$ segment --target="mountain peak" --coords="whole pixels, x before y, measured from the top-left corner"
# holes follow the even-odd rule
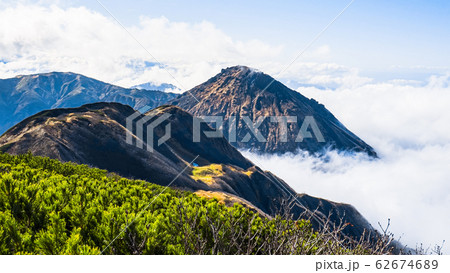
[[[137,85],[132,86],[131,88],[141,89],[150,90],[155,90],[167,92],[172,92],[181,90],[176,86],[168,83],[161,83],[159,84],[151,82],[146,82],[148,83],[144,83]]]
[[[79,76],[88,78],[86,76],[72,72],[65,72],[53,71],[51,72],[40,73],[32,74],[28,74],[18,75],[13,78],[17,79],[30,78],[47,77],[51,77],[70,76]]]
[[[222,72],[229,71],[234,71],[247,72],[252,70],[256,70],[247,66],[241,65],[237,65],[235,66],[229,67],[222,69]]]
[[[262,72],[257,69],[246,66],[241,65],[237,65],[237,66],[228,67],[224,69],[222,69],[220,73],[217,75],[225,76],[244,77],[255,75],[256,74],[269,76]]]
[[[314,153],[321,153],[331,147],[340,150],[345,150],[363,152],[376,156],[374,150],[346,128],[333,114],[315,100],[308,98],[284,85],[267,74],[245,66],[235,66],[224,69],[211,79],[176,98],[170,102],[196,116],[222,116],[224,123],[224,134],[235,147],[265,153],[284,153],[289,152],[296,153],[299,149]],[[313,117],[314,121],[324,138],[310,137],[298,141],[302,124],[307,117]],[[261,118],[265,118],[258,128],[264,139],[253,136],[250,140],[246,137],[249,133],[248,119],[254,122]],[[294,117],[297,121],[289,124],[287,128],[282,128],[276,123],[270,121],[270,117]],[[237,138],[229,139],[228,134],[230,124],[229,121],[236,122]]]

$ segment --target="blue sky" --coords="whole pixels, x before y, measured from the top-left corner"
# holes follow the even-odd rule
[[[333,62],[359,68],[363,74],[382,79],[400,77],[412,79],[422,79],[432,73],[440,72],[449,68],[450,56],[447,49],[450,42],[450,1],[423,1],[411,0],[389,1],[385,0],[377,1],[356,0],[336,22],[320,37],[315,46],[326,45],[330,46],[330,55],[321,61]],[[233,38],[241,40],[256,39],[272,45],[284,45],[285,51],[282,57],[287,62],[333,19],[350,1],[335,0],[331,1],[240,1],[232,0],[224,2],[212,1],[147,1],[141,0],[122,2],[124,1],[101,1],[124,25],[131,26],[138,23],[140,16],[158,17],[164,16],[173,21],[196,23],[205,20],[212,23]],[[71,6],[83,5],[107,15],[101,6],[95,1],[72,1]]]
[[[252,66],[275,76],[348,4],[350,0],[298,1],[184,1],[137,1],[99,0],[127,29],[136,31],[135,38],[161,62],[176,69],[204,70],[203,75],[179,75],[185,86],[192,87],[216,73],[224,66],[241,64]],[[447,73],[450,69],[450,55],[447,48],[450,43],[450,1],[385,0],[375,1],[355,0],[352,4],[286,73],[281,79],[286,83],[290,80],[305,84],[323,85],[333,88],[339,85],[336,80],[324,79],[326,75],[337,75],[342,78],[342,70],[351,71],[359,77],[351,82],[363,82],[365,77],[377,82],[398,79],[425,81],[432,75]],[[91,76],[122,85],[139,84],[144,78],[150,81],[171,81],[157,73],[130,80],[131,71],[125,72],[135,61],[154,62],[152,58],[142,55],[138,44],[129,37],[123,36],[124,31],[96,0],[72,0],[68,1],[48,0],[2,1],[0,7],[16,8],[8,14],[12,20],[4,19],[4,31],[0,69],[0,77],[21,73],[45,72],[45,70],[83,71]],[[105,38],[102,31],[121,40],[130,40],[129,44],[113,49],[114,55],[103,55],[115,62],[109,66],[122,62],[128,62],[113,72],[101,69],[86,53],[98,51],[100,47],[114,47],[119,41],[112,42],[112,37]],[[85,46],[83,52],[70,51],[72,56],[62,55],[70,40],[55,36],[58,31],[86,43],[92,38],[98,41],[97,45]],[[27,29],[19,27],[27,22],[34,27],[35,41],[23,47],[21,37],[28,36]],[[189,62],[173,56],[184,49],[175,47],[175,43],[186,44],[184,55],[195,55]],[[97,33],[87,33],[84,23],[95,22]],[[154,22],[143,26],[143,20],[165,18],[166,22]],[[46,11],[24,11],[32,6],[47,7]],[[322,72],[322,79],[308,75],[308,70]],[[133,56],[121,56],[125,50],[132,48],[137,53]],[[88,12],[70,12],[69,8],[85,7]],[[66,58],[79,59],[66,66],[62,65]],[[16,59],[17,63],[3,66],[3,74],[1,64]],[[53,54],[46,41],[58,47]],[[301,63],[316,63],[323,67],[307,65],[300,68]],[[76,26],[71,32],[64,30],[68,24]],[[197,39],[202,45],[197,49],[192,39]],[[161,33],[172,33],[166,39],[159,37]],[[80,62],[88,62],[92,67],[81,67]],[[200,67],[199,63],[208,63],[209,67]],[[62,10],[51,11],[49,7],[57,7]],[[102,22],[98,22],[98,14],[102,15]],[[195,50],[211,53],[202,55]],[[24,48],[28,54],[27,59],[23,53]],[[34,19],[25,14],[33,14]],[[60,18],[61,12],[67,15]],[[23,65],[29,68],[20,70]],[[185,23],[187,27],[178,27]],[[53,24],[60,28],[55,30]],[[38,62],[32,58],[45,61]],[[42,48],[35,47],[40,43]],[[135,71],[143,71],[137,67]]]

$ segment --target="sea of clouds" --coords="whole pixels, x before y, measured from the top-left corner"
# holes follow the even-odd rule
[[[300,92],[309,97],[313,97],[322,103],[352,131],[375,148],[380,158],[374,160],[362,154],[352,155],[331,151],[321,158],[301,153],[297,155],[288,154],[283,156],[258,155],[247,152],[243,153],[255,163],[281,177],[297,191],[332,200],[352,204],[377,228],[379,222],[385,228],[389,218],[391,222],[390,229],[400,241],[413,248],[422,243],[425,248],[443,244],[443,240],[450,242],[450,112],[450,79],[449,74],[431,77],[427,82],[420,84],[403,81],[393,81],[386,83],[365,84],[352,88],[338,88],[334,90],[320,90],[313,87],[301,88]]]

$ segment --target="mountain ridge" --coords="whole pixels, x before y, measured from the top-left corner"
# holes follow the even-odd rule
[[[195,192],[200,191],[234,196],[243,199],[255,208],[269,215],[275,215],[283,210],[283,202],[292,201],[292,212],[296,218],[306,212],[315,211],[316,217],[327,218],[329,213],[333,222],[337,224],[343,219],[355,226],[346,228],[349,235],[361,236],[365,230],[374,230],[353,206],[304,195],[299,195],[283,181],[270,172],[264,171],[244,157],[223,138],[209,138],[202,134],[200,144],[192,141],[193,116],[178,107],[172,106],[161,106],[139,117],[152,116],[152,120],[169,113],[171,117],[154,130],[158,140],[165,134],[165,125],[170,123],[172,127],[172,137],[163,145],[155,147],[153,153],[130,144],[125,141],[127,132],[133,134],[133,139],[137,140],[137,136],[126,129],[126,118],[136,112],[131,107],[117,103],[95,103],[76,108],[46,110],[24,120],[12,128],[0,138],[0,151],[12,154],[21,154],[29,152],[39,156],[45,156],[65,162],[70,161],[96,167],[120,174],[126,177],[142,179],[165,186],[170,186]],[[206,124],[202,124],[202,131],[212,130]],[[321,223],[313,218],[312,223],[317,227]],[[142,140],[148,139],[143,135]]]
[[[298,92],[290,89],[263,72],[243,66],[235,66],[224,69],[218,74],[174,99],[169,102],[180,107],[195,116],[219,116],[224,118],[224,135],[235,147],[261,153],[284,153],[288,152],[295,153],[300,149],[313,153],[320,153],[330,147],[340,150],[363,152],[375,157],[377,156],[375,150],[349,130],[323,105],[313,99],[309,99]],[[316,123],[325,140],[323,143],[313,138],[303,138],[301,142],[297,140],[301,127],[301,123],[305,121],[305,117],[312,117]],[[260,141],[253,135],[249,142],[243,141],[249,132],[247,124],[243,117],[247,117],[255,123],[260,117],[266,117],[258,128],[267,141]],[[270,116],[283,117],[294,117],[298,122],[288,123],[285,127],[268,121]],[[236,117],[236,140],[230,138],[231,125],[233,121],[232,117]]]
[[[138,108],[145,106],[156,107],[165,103],[178,95],[176,94],[159,91],[134,89],[125,88],[110,84],[79,74],[71,72],[50,72],[46,73],[27,75],[20,75],[13,78],[4,79],[0,79],[0,134],[20,121],[43,110],[67,107],[78,107],[88,103],[93,103],[103,101],[120,102]]]

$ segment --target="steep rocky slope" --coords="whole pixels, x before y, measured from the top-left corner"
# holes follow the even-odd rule
[[[363,152],[376,157],[375,150],[350,131],[330,112],[321,104],[313,99],[309,99],[285,86],[268,75],[256,71],[244,66],[237,66],[224,69],[219,74],[200,85],[172,100],[171,104],[178,106],[195,116],[219,116],[224,118],[223,133],[233,146],[244,149],[249,149],[256,152],[271,153],[297,152],[298,148],[313,153],[320,152],[329,147],[341,150]],[[322,140],[305,122],[306,129],[311,135],[302,134],[303,139],[298,139],[301,126],[307,117],[313,117],[323,138]],[[265,141],[259,140],[249,131],[249,125],[244,121],[245,117],[254,122],[261,118],[265,118],[258,128]],[[283,126],[284,122],[277,122],[269,120],[271,116],[286,117],[294,117],[298,122],[290,122]],[[232,119],[236,117],[236,137],[232,137],[233,124]],[[246,141],[247,134],[252,137]]]

